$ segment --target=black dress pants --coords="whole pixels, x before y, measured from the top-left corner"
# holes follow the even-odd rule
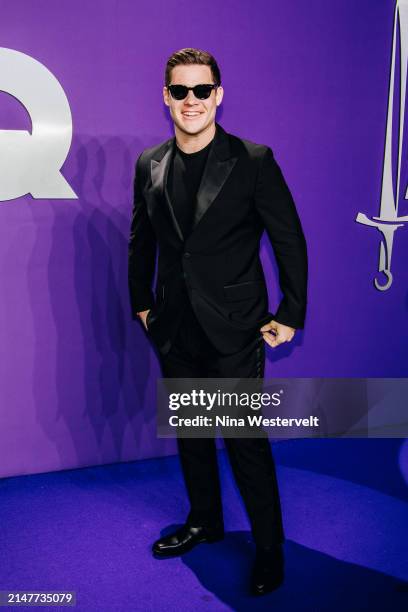
[[[270,443],[266,435],[261,438],[224,438],[225,443],[232,469],[249,517],[253,537],[256,544],[260,546],[270,546],[284,541],[280,500],[275,468]],[[261,331],[242,351],[229,355],[220,355],[208,338],[196,317],[190,304],[184,310],[183,319],[171,348],[167,354],[160,356],[163,378],[260,378],[264,377],[265,355],[265,346]],[[221,496],[215,438],[179,438],[177,442],[182,469],[191,509],[187,521],[191,526],[223,524]]]

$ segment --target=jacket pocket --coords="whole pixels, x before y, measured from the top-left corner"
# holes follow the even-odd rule
[[[265,288],[263,280],[256,280],[233,284],[223,286],[225,300],[231,302],[249,299],[259,296],[263,293]]]

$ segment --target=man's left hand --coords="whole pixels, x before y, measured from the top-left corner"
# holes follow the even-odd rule
[[[261,333],[262,332],[264,340],[268,344],[273,348],[285,342],[290,342],[294,336],[296,329],[285,325],[278,322],[272,319],[269,323],[260,328]]]

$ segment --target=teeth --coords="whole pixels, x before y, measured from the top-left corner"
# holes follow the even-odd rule
[[[187,115],[188,116],[195,116],[201,114],[198,112],[184,112],[183,114]]]

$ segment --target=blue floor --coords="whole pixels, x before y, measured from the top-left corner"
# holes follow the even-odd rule
[[[338,440],[292,440],[272,443],[281,494],[285,534],[286,581],[279,590],[263,598],[253,599],[247,594],[248,578],[254,551],[244,510],[236,489],[224,451],[219,452],[225,519],[227,534],[223,541],[212,545],[203,544],[181,558],[157,561],[151,557],[150,547],[153,540],[184,520],[188,510],[177,457],[173,457],[0,480],[0,590],[59,591],[76,591],[77,603],[75,610],[86,612],[103,612],[220,610],[327,611],[347,612],[408,610],[408,442],[401,440]],[[57,610],[50,606],[41,610]]]

